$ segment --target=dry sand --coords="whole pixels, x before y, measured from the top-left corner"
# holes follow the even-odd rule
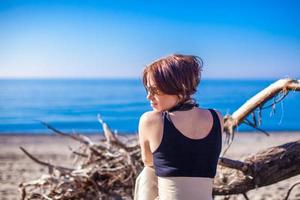
[[[47,161],[64,166],[72,166],[72,159],[70,156],[70,152],[69,147],[76,147],[78,143],[67,138],[59,136],[27,135],[0,135],[0,200],[11,199],[19,199],[20,196],[18,188],[19,183],[36,179],[40,177],[43,173],[47,173],[47,169],[35,163],[25,156],[18,146],[22,146],[35,156],[42,160]],[[294,132],[292,133],[286,132],[280,133],[271,133],[271,137],[256,133],[237,133],[233,143],[227,154],[227,157],[235,159],[241,159],[260,150],[273,146],[279,145],[291,141],[296,140],[300,138],[300,132]],[[283,199],[292,184],[300,181],[300,174],[298,176],[285,180],[273,185],[264,187],[248,192],[248,197],[251,199]],[[289,199],[300,199],[300,186],[298,185],[292,192]],[[242,195],[231,196],[231,199],[245,199]],[[90,136],[95,141],[101,137],[99,136]],[[216,197],[216,199],[224,199],[224,197]]]

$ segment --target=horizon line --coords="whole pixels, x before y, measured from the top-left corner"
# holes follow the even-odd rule
[[[0,75],[0,80],[94,80],[98,79],[103,80],[135,80],[142,79],[142,77],[134,76],[125,77],[115,76],[110,76],[102,77],[104,76],[94,77],[66,77],[43,77],[39,76],[27,77],[17,77],[19,76],[13,77],[1,77]],[[285,77],[280,78],[276,77],[204,77],[200,79],[203,80],[276,80],[288,78],[299,80],[300,78],[300,77],[293,77],[295,78],[285,76]]]

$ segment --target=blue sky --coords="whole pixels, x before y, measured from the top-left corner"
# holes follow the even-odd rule
[[[281,78],[285,77],[300,78],[300,1],[251,1],[240,3],[240,1],[139,1],[67,1],[63,0],[51,1],[24,1],[12,0],[4,1],[0,0],[0,78],[13,77],[27,78],[36,77],[58,78],[62,77],[79,78],[113,77],[132,78],[138,78],[144,66],[157,58],[173,53],[193,54],[201,57],[204,61],[203,78],[251,78],[255,79],[268,78]]]

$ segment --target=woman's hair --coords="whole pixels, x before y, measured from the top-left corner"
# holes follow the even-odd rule
[[[143,72],[143,81],[144,87],[148,90],[147,84],[150,76],[155,83],[155,87],[160,91],[165,94],[182,96],[181,101],[185,101],[190,99],[192,95],[196,92],[198,84],[200,83],[201,74],[203,62],[199,57],[191,55],[186,55],[174,54],[155,61],[151,64],[147,65]]]

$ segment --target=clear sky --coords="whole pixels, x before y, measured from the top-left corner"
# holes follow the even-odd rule
[[[279,1],[275,0],[269,1],[258,0],[246,1],[182,1],[154,0],[150,1],[134,0],[127,1],[107,0],[83,1],[69,0],[30,1],[22,0],[0,0],[0,77],[66,77],[75,78],[104,77],[108,78],[113,77],[135,78],[139,77],[144,66],[157,58],[173,53],[194,54],[200,56],[204,61],[203,78],[281,78],[285,77],[300,78],[300,1]]]

